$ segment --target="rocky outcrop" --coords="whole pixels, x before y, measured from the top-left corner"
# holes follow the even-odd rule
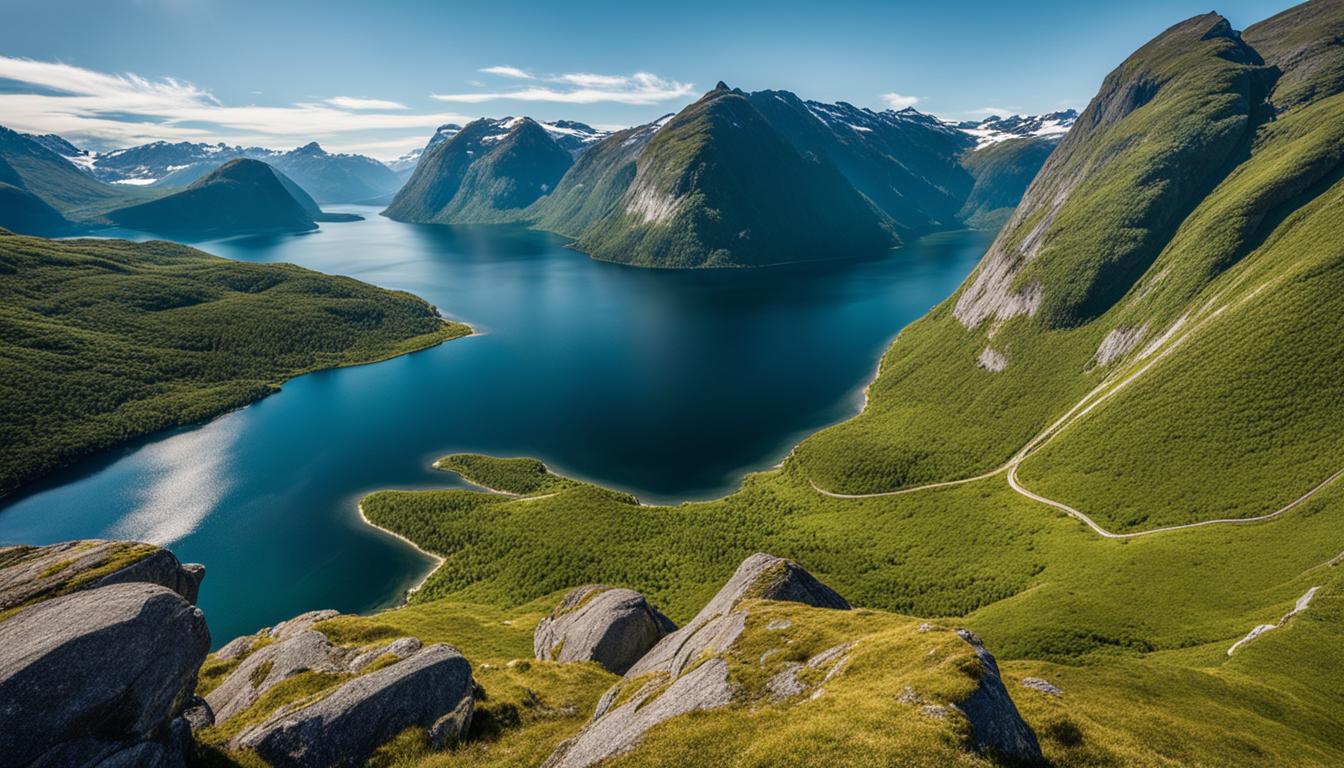
[[[302,630],[287,637],[262,646],[247,656],[237,668],[216,688],[205,697],[217,721],[224,721],[248,708],[265,692],[287,678],[308,670],[337,674],[345,671],[344,651],[334,645],[321,633],[311,630]]]
[[[534,634],[534,654],[539,659],[565,662],[594,661],[611,672],[622,675],[665,635],[675,630],[675,625],[646,601],[641,594],[629,589],[589,585],[571,591],[550,615],[540,622]]]
[[[1042,760],[1040,747],[1034,732],[1021,717],[1004,684],[995,659],[986,649],[980,638],[964,628],[956,633],[973,648],[980,666],[979,685],[971,695],[956,704],[971,724],[973,743],[976,749],[1010,757],[1023,762],[1034,763]]]
[[[733,690],[728,678],[728,664],[722,659],[713,659],[698,666],[661,691],[658,681],[650,681],[628,701],[592,721],[577,737],[562,744],[543,764],[543,768],[585,768],[612,756],[624,753],[635,747],[649,729],[673,717],[695,711],[721,708],[731,703]]]
[[[815,607],[846,610],[851,606],[841,596],[817,580],[796,562],[758,552],[747,558],[710,602],[684,627],[668,635],[627,671],[626,677],[631,678],[654,672],[678,675],[707,649],[728,647],[741,632],[745,622],[745,613],[734,610],[741,600],[752,598],[803,603]]]
[[[469,663],[455,648],[441,643],[423,648],[405,660],[348,681],[317,702],[293,711],[281,710],[264,723],[241,734],[230,746],[253,749],[267,762],[279,768],[325,768],[329,766],[360,765],[382,744],[413,725],[429,729],[430,744],[441,745],[462,735],[469,726],[474,704],[473,681]]]
[[[147,544],[129,541],[80,540],[38,547],[18,546],[0,548],[0,613],[58,595],[115,584],[142,582],[161,585],[177,593],[190,603],[195,603],[205,567],[195,564],[182,565],[170,551]]]
[[[729,649],[745,629],[747,612],[738,608],[742,600],[757,599],[796,602],[815,607],[844,610],[851,608],[844,598],[814,578],[796,562],[758,552],[745,560],[721,590],[686,626],[666,636],[625,673],[625,681],[609,690],[601,699],[589,724],[574,738],[562,744],[546,762],[547,768],[583,768],[633,749],[649,729],[673,717],[690,712],[725,707],[733,702],[734,685],[729,681],[727,660],[712,655]],[[846,649],[834,649],[817,663],[832,671],[842,663]],[[780,679],[776,684],[791,695],[797,682]]]
[[[210,637],[203,615],[178,593],[158,584],[127,583],[82,590],[31,605],[0,623],[0,753],[6,765],[93,766],[181,765],[190,741],[190,727],[179,717],[191,700],[197,672],[209,649]]]
[[[324,634],[312,628],[318,623],[339,615],[337,611],[327,609],[308,612],[251,635],[235,638],[214,654],[217,659],[242,661],[205,699],[214,720],[222,722],[246,710],[267,691],[287,679],[306,671],[315,671],[333,675],[360,674],[379,659],[403,660],[421,649],[421,643],[417,638],[406,637],[368,648],[346,648],[335,645]]]

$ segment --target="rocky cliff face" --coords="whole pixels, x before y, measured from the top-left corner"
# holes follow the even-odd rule
[[[181,766],[191,749],[190,725],[183,716],[193,702],[197,672],[211,645],[203,614],[192,605],[204,571],[198,566],[183,566],[167,551],[135,543],[92,541],[40,547],[11,547],[0,550],[0,715],[0,753],[11,766]]]

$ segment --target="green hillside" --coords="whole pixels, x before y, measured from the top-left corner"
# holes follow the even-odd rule
[[[972,179],[958,159],[975,145],[971,136],[932,117],[910,110],[875,113],[844,103],[830,105],[804,101],[790,92],[769,90],[750,93],[748,99],[774,128],[802,153],[822,158],[837,168],[853,186],[895,222],[902,232],[917,235],[957,226],[958,210],[972,187]]]
[[[968,226],[979,229],[997,229],[1007,222],[1028,187],[1058,144],[1058,139],[1029,137],[998,142],[967,153],[960,160],[975,181],[956,216]]]
[[[54,209],[65,214],[79,213],[102,206],[123,204],[144,194],[135,190],[121,189],[99,181],[83,173],[62,157],[22,135],[0,126],[0,160],[8,166],[10,174],[18,180],[0,178],[0,181],[26,190]]]
[[[238,159],[229,162],[182,190],[151,201],[109,212],[105,218],[121,226],[152,232],[197,238],[244,234],[309,231],[317,228],[312,216],[303,203],[296,199],[270,166],[258,160]]]
[[[432,307],[413,296],[290,266],[239,263],[166,242],[137,244],[119,240],[53,241],[0,233],[0,460],[0,495],[8,494],[21,484],[104,448],[169,427],[198,422],[268,395],[286,379],[321,368],[370,362],[430,346],[468,332],[464,325],[443,322]]]
[[[1340,391],[1344,266],[1344,76],[1344,2],[1312,2],[1238,34],[1218,15],[1196,16],[1169,29],[1118,67],[1047,162],[980,265],[952,297],[901,333],[884,357],[862,415],[806,439],[779,469],[746,477],[740,490],[720,500],[652,508],[591,484],[528,483],[547,490],[522,499],[459,490],[375,493],[362,501],[369,518],[445,558],[395,622],[461,602],[518,610],[581,583],[636,587],[677,622],[690,618],[745,556],[759,550],[794,558],[858,606],[973,628],[998,656],[1009,680],[1040,676],[1063,689],[1059,698],[1013,686],[1012,693],[1051,764],[1066,766],[1323,766],[1344,764],[1344,693],[1337,684],[1344,651],[1344,393]],[[837,758],[825,750],[827,733],[882,709],[903,684],[894,678],[885,689],[852,699],[839,717],[815,701],[793,711],[768,702],[746,713],[683,716],[661,725],[621,765],[715,756],[728,765],[804,764],[824,754],[828,763],[864,765],[867,757],[940,765],[949,761],[913,739],[898,756],[883,752],[885,731]],[[527,719],[472,756],[473,764],[504,764],[541,733]],[[474,476],[507,476],[511,468],[476,458],[443,464]],[[582,721],[543,732],[556,741],[577,731]],[[1275,628],[1238,646],[1260,624]],[[403,765],[432,763],[408,751]]]
[[[56,209],[23,187],[22,177],[0,156],[0,227],[17,233],[43,235],[61,234],[71,231],[72,225]]]
[[[757,266],[791,261],[848,258],[881,252],[897,242],[890,220],[877,210],[828,163],[804,157],[777,134],[742,93],[721,85],[676,116],[650,138],[638,157],[635,174],[616,209],[578,235],[578,247],[600,259],[647,267]]]
[[[449,224],[494,223],[519,219],[521,211],[552,190],[573,163],[572,155],[558,145],[542,127],[529,118],[512,118],[499,121],[477,119],[449,140],[437,144],[421,159],[411,177],[384,213],[391,218],[402,221]]]

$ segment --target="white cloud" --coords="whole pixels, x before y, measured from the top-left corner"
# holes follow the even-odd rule
[[[0,56],[0,78],[29,86],[29,92],[0,93],[0,122],[15,130],[44,133],[55,132],[72,139],[119,147],[158,140],[220,141],[278,147],[309,141],[336,138],[341,146],[354,146],[354,137],[362,132],[381,132],[384,140],[388,131],[417,131],[417,141],[424,141],[421,133],[447,122],[467,122],[473,117],[455,113],[410,113],[404,105],[390,101],[344,97],[280,106],[228,106],[198,86],[171,78],[155,80],[132,74],[108,74],[60,63]]]
[[[523,79],[533,79],[533,75],[519,68],[508,66],[491,66],[479,70],[480,72],[504,77]]]
[[[673,81],[648,73],[638,73],[628,76],[613,76],[584,73],[576,73],[547,78],[552,82],[570,87],[535,86],[502,92],[473,92],[453,94],[432,94],[433,98],[444,102],[465,103],[479,103],[502,100],[587,104],[610,102],[637,105],[648,105],[687,97],[695,93],[693,84]]]
[[[339,96],[323,100],[328,104],[345,109],[358,110],[404,110],[409,108],[405,105],[394,101],[375,99],[369,99],[343,96]]]
[[[882,101],[890,107],[894,109],[901,109],[917,105],[920,101],[919,97],[905,95],[894,92],[889,92],[881,96]]]

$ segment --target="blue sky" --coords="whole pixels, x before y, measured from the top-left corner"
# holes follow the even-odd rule
[[[0,124],[24,131],[57,132],[97,149],[158,139],[216,141],[287,148],[316,139],[331,150],[360,151],[386,160],[423,143],[437,123],[525,113],[544,120],[568,118],[605,126],[634,125],[677,110],[722,80],[747,90],[786,88],[806,98],[877,108],[908,105],[949,118],[979,117],[992,111],[1033,113],[1086,105],[1104,75],[1143,42],[1183,18],[1210,10],[1207,0],[1129,0],[1125,3],[1039,2],[661,2],[401,2],[201,0],[0,0]],[[1241,29],[1294,4],[1261,0],[1230,0],[1215,8]]]

